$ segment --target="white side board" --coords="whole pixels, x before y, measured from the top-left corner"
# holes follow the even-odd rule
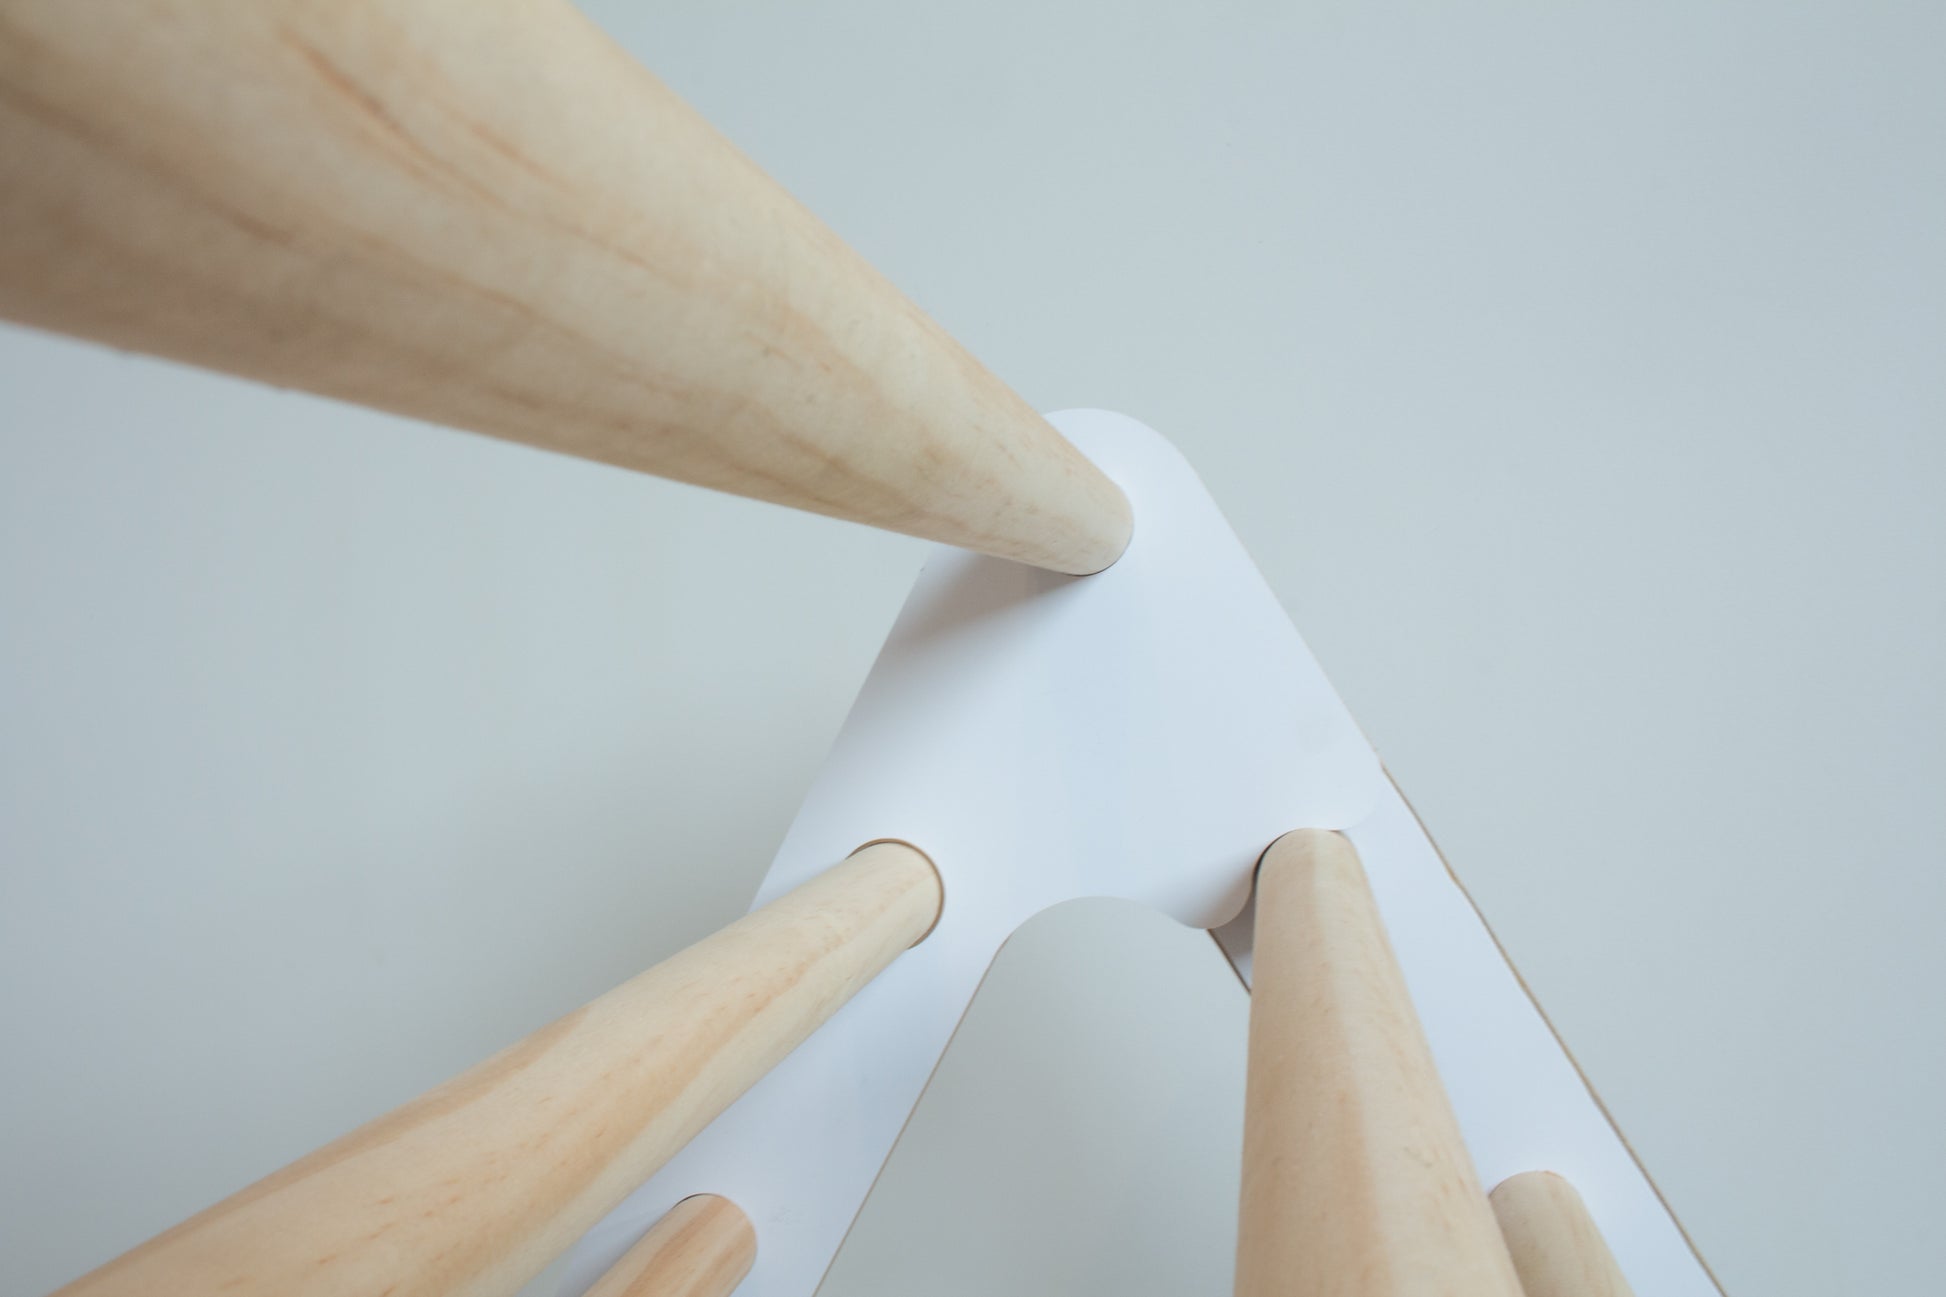
[[[807,1297],[816,1290],[1001,944],[1024,922],[1049,906],[1087,895],[1143,900],[1186,924],[1216,929],[1239,914],[1257,855],[1281,832],[1305,826],[1349,829],[1362,854],[1476,1160],[1486,1180],[1545,1165],[1575,1179],[1637,1290],[1669,1297],[1714,1297],[1717,1291],[1412,816],[1289,620],[1188,464],[1160,435],[1119,414],[1075,410],[1051,418],[1129,494],[1137,521],[1131,548],[1108,572],[1077,580],[944,548],[931,557],[757,895],[759,905],[875,838],[902,838],[931,854],[946,883],[941,924],[598,1226],[571,1253],[563,1292],[578,1295],[668,1208],[690,1193],[715,1192],[738,1202],[755,1225],[760,1248],[740,1297]],[[1224,937],[1247,982],[1247,944]]]

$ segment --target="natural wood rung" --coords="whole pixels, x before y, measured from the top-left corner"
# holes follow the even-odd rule
[[[747,1217],[731,1200],[715,1195],[703,1194],[684,1199],[671,1209],[590,1288],[584,1297],[727,1297],[750,1271],[757,1252],[757,1237]]]
[[[70,1297],[154,1297],[158,1294],[221,1294],[225,1297],[325,1297],[384,1292],[394,1297],[501,1297],[515,1292],[655,1170],[934,924],[943,900],[939,878],[925,855],[898,842],[864,847],[852,857],[429,1093],[234,1195],[61,1290]]]
[[[1235,1291],[1238,1297],[1287,1297],[1291,1294],[1355,1294],[1359,1297],[1520,1297],[1519,1285],[1441,1083],[1355,850],[1337,833],[1303,830],[1280,837],[1262,858],[1257,887],[1243,1178]]]
[[[1489,1198],[1527,1297],[1633,1297],[1629,1286],[1581,1196],[1567,1179],[1551,1171],[1532,1171],[1512,1176],[1495,1188]]]

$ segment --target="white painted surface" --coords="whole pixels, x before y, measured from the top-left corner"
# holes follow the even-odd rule
[[[1254,862],[1268,842],[1293,826],[1343,827],[1362,821],[1382,794],[1383,774],[1357,728],[1190,467],[1152,430],[1105,411],[1070,411],[1054,421],[1123,488],[1141,519],[1127,553],[1108,571],[1081,581],[936,548],[759,890],[758,904],[814,876],[868,840],[897,837],[923,848],[939,867],[948,897],[939,925],[591,1234],[567,1269],[566,1292],[583,1291],[675,1202],[700,1191],[731,1197],[750,1215],[761,1244],[745,1297],[810,1297],[829,1266],[998,950],[1028,919],[1065,901],[1101,896],[1139,900],[1191,926],[1214,927],[1243,907]]]
[[[1154,431],[1107,411],[1070,411],[1051,417],[1127,494],[1140,521],[1127,553],[1108,571],[1080,581],[936,548],[759,891],[759,904],[808,880],[864,842],[892,836],[924,847],[941,872],[948,900],[935,931],[844,1008],[587,1237],[567,1262],[562,1292],[584,1292],[672,1206],[695,1193],[723,1194],[745,1209],[762,1244],[743,1297],[811,1297],[833,1260],[997,952],[1031,918],[1068,901],[1102,896],[1142,902],[1194,928],[1215,928],[1239,916],[1257,856],[1292,827],[1347,828],[1360,851],[1485,1187],[1520,1171],[1551,1168],[1572,1176],[1636,1288],[1670,1297],[1717,1297],[1714,1285],[1399,795],[1191,468]]]
[[[1925,1291],[1946,1150],[1943,964],[1946,589],[1945,154],[1939,5],[1719,0],[1653,5],[891,5],[598,4],[595,14],[1039,406],[1115,405],[1167,430],[1202,476],[1735,1297]],[[0,1288],[43,1291],[455,1071],[741,911],[781,839],[921,561],[918,545],[14,331],[0,331],[0,1250]],[[1229,1260],[1219,1198],[1234,1171],[1242,998],[1201,943],[1120,908],[1064,907],[1001,955],[1007,1000],[953,1056],[832,1279],[835,1294],[1136,1293],[1221,1292]],[[1185,991],[1151,1016],[1104,969]]]

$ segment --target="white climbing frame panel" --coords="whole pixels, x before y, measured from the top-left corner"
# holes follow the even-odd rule
[[[1216,929],[1248,983],[1248,949],[1236,923],[1259,852],[1293,827],[1344,828],[1359,848],[1476,1164],[1487,1186],[1514,1172],[1547,1166],[1575,1181],[1636,1289],[1672,1297],[1716,1297],[1716,1286],[1606,1117],[1190,466],[1161,436],[1128,418],[1098,410],[1050,416],[1128,495],[1138,524],[1126,555],[1107,572],[1078,580],[942,547],[930,559],[758,893],[759,904],[872,838],[901,838],[925,849],[944,877],[946,901],[939,929],[857,997],[571,1251],[563,1294],[580,1294],[674,1203],[695,1192],[727,1195],[751,1216],[760,1246],[742,1297],[807,1297],[816,1290],[999,947],[1027,918],[1070,898],[1107,895],[1141,900],[1187,924]]]

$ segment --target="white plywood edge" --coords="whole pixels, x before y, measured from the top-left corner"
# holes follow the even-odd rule
[[[1099,410],[1049,416],[1129,494],[1138,524],[1128,553],[1109,571],[1077,580],[940,547],[931,557],[752,904],[762,904],[874,838],[901,838],[923,848],[940,867],[948,899],[939,925],[576,1245],[566,1262],[562,1293],[580,1294],[669,1207],[693,1192],[721,1193],[740,1204],[756,1226],[760,1250],[742,1297],[807,1297],[817,1289],[998,949],[1023,922],[1050,906],[1088,895],[1134,898],[1196,927],[1222,929],[1246,902],[1254,860],[1271,840],[1294,827],[1345,828],[1360,849],[1476,1162],[1487,1184],[1523,1169],[1552,1168],[1576,1181],[1636,1289],[1676,1297],[1715,1297],[1715,1285],[1588,1089],[1192,469],[1162,437],[1131,419]],[[1233,925],[1222,933],[1247,983],[1248,951]]]

